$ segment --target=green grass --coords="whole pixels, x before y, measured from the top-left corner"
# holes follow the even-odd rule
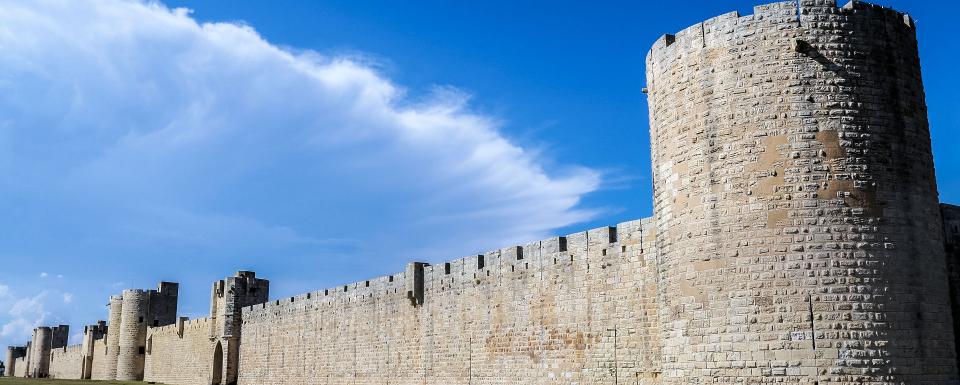
[[[0,385],[83,385],[87,384],[94,385],[120,385],[137,384],[142,385],[146,383],[140,382],[118,381],[102,381],[80,380],[45,379],[31,379],[7,377],[0,377]]]

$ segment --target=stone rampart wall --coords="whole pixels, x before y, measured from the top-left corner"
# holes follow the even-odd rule
[[[49,377],[61,379],[80,379],[83,372],[84,359],[83,352],[83,346],[78,344],[54,349],[51,351],[49,371]]]
[[[206,318],[184,321],[182,335],[177,324],[161,327],[149,328],[147,332],[147,349],[146,353],[144,381],[161,383],[186,385],[193,384],[199,385],[211,383],[213,364],[213,352],[216,341],[211,338],[211,319]]]
[[[243,309],[239,384],[344,384],[351,383],[432,384],[567,384],[572,383],[613,384],[655,379],[659,370],[655,298],[654,263],[651,257],[652,236],[646,221],[632,221],[613,228],[603,228],[425,267],[423,303],[417,306],[406,296],[408,272],[310,293]]]
[[[18,377],[26,377],[27,373],[27,357],[22,357],[15,359],[15,368],[13,376]]]
[[[109,351],[110,347],[108,343],[109,338],[116,335],[110,333],[108,328],[108,336],[93,341],[93,352],[91,378],[95,380],[109,380],[115,375],[116,367],[115,356]],[[115,344],[111,346],[117,346]]]

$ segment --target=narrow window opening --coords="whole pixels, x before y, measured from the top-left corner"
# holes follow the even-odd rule
[[[345,293],[346,292],[348,291],[348,286],[346,285],[345,284],[343,288]]]
[[[143,323],[144,319],[142,316],[140,317],[138,317],[138,323]]]
[[[607,255],[607,251],[606,249],[602,249],[601,254],[602,256],[606,256]]]
[[[370,281],[368,280],[369,281],[365,281],[365,287],[369,287],[370,285]]]
[[[625,246],[621,246],[621,252],[626,252],[627,247]]]
[[[525,269],[529,269],[529,263],[525,263]]]
[[[514,272],[515,270],[515,266],[511,265],[511,272]]]
[[[523,250],[521,247],[517,247],[516,252],[517,256],[517,260],[523,260],[524,256],[523,254]]]
[[[390,275],[392,276],[389,276],[389,282],[394,282],[394,276]]]
[[[296,297],[290,297],[290,301],[291,303],[294,302],[295,298]]]
[[[307,293],[307,299],[311,299],[311,293]]]
[[[478,257],[477,262],[478,260],[477,268],[479,269],[483,269],[485,266],[485,260],[483,255],[478,255]]]
[[[451,265],[450,263],[446,263],[445,262],[444,267],[445,274],[449,275],[451,272]]]
[[[559,251],[562,252],[566,252],[567,250],[567,241],[566,237],[559,237]]]
[[[144,346],[140,346],[139,348],[138,346],[138,354],[142,355],[145,354],[145,348]]]

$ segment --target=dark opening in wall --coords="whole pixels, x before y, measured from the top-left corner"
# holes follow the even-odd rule
[[[479,269],[483,269],[485,266],[485,259],[484,255],[478,255],[478,260],[477,258],[478,263],[477,268]]]
[[[248,292],[252,294],[258,292],[258,288],[256,287],[251,287],[253,288],[249,288]]]
[[[144,320],[142,316],[140,317],[138,317],[138,323],[143,323]]]
[[[370,281],[368,280],[369,281],[365,281],[365,287],[369,287],[370,285]]]
[[[138,354],[142,355],[145,354],[145,348],[144,346],[140,346],[139,348],[138,346]]]
[[[346,285],[345,284],[343,288],[345,293],[346,292],[348,291],[348,286]]]
[[[523,248],[521,247],[517,247],[516,250],[517,260],[522,260],[524,257],[523,252]]]
[[[449,275],[451,272],[451,265],[450,263],[446,263],[445,262],[444,267],[445,274]]]
[[[601,254],[602,256],[606,256],[607,255],[607,251],[606,249],[602,249]]]
[[[390,276],[389,277],[389,282],[394,282],[394,276],[392,275]]]
[[[621,252],[626,252],[627,247],[625,246],[621,246]]]
[[[158,327],[159,325],[159,320],[154,320],[153,323],[153,327]]]
[[[559,251],[562,252],[566,252],[567,250],[567,241],[566,237],[559,237],[558,241],[559,247]]]
[[[295,298],[296,297],[290,297],[290,301],[291,303],[294,302]]]
[[[329,295],[329,289],[325,289],[324,292],[324,294],[325,296]]]

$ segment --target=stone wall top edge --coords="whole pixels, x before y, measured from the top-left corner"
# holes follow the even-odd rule
[[[288,306],[298,306],[307,301],[326,302],[332,302],[350,298],[360,298],[391,289],[404,289],[405,272],[398,273],[350,283],[300,294],[290,297],[275,299],[259,304],[247,306],[240,310],[243,317],[259,314],[284,308]],[[445,265],[457,266],[476,265],[480,257],[484,257],[489,266],[500,268],[501,264],[486,260],[488,258],[499,258],[505,254],[509,254],[518,249],[528,250],[532,248],[538,248],[547,243],[557,243],[561,239],[573,239],[582,238],[586,240],[588,234],[614,230],[617,234],[617,241],[621,237],[620,233],[627,231],[631,226],[638,230],[648,228],[643,225],[653,222],[653,216],[640,219],[625,221],[612,226],[607,226],[571,233],[564,236],[551,237],[522,245],[515,245],[469,256],[428,265],[424,269],[424,275],[429,279],[430,275],[443,271]],[[532,253],[523,258],[533,260],[540,257],[539,253]],[[570,249],[569,254],[575,257],[582,253]]]
[[[201,317],[203,318],[189,319],[184,321],[184,329],[199,328],[203,328],[208,327],[212,319],[208,317]],[[147,326],[148,332],[154,335],[169,333],[175,333],[178,331],[178,327],[176,323],[162,326]]]
[[[674,53],[670,48],[676,44],[693,39],[703,39],[703,31],[712,27],[721,26],[735,29],[740,26],[746,25],[749,21],[778,18],[784,24],[792,24],[797,25],[799,21],[810,16],[805,12],[804,7],[832,8],[839,15],[849,15],[866,12],[870,12],[880,16],[888,17],[893,21],[899,21],[911,28],[915,27],[912,20],[905,12],[898,11],[892,8],[857,0],[848,0],[841,6],[834,0],[800,0],[799,5],[795,0],[769,3],[755,6],[752,14],[743,15],[736,11],[725,13],[694,24],[682,29],[675,33],[661,35],[652,45],[647,54],[647,63],[655,62],[659,56],[669,56]],[[785,15],[787,11],[792,11],[792,15]]]
[[[73,345],[70,345],[58,348],[52,349],[52,352],[56,354],[57,353],[62,354],[67,353],[71,353],[74,351],[83,349],[83,345],[81,344],[77,344]]]

